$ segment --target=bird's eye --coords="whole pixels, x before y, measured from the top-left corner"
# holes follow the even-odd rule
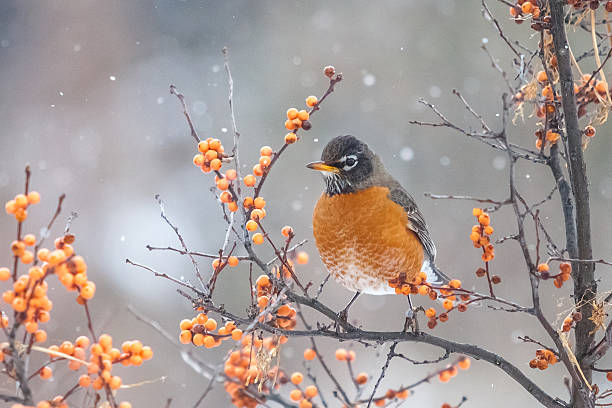
[[[349,155],[351,156],[347,156],[341,160],[344,164],[343,169],[344,171],[348,171],[352,169],[357,165],[358,161],[356,156],[354,155]]]

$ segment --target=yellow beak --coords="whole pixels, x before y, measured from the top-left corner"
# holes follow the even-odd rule
[[[313,162],[306,165],[306,167],[315,170],[333,173],[337,174],[341,171],[336,167],[325,164],[325,162],[321,161],[316,161],[318,162]]]

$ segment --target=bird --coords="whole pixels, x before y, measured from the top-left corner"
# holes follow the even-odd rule
[[[324,175],[325,187],[313,211],[313,233],[318,251],[331,276],[344,287],[356,293],[348,304],[338,315],[340,319],[347,321],[349,308],[360,294],[381,295],[394,294],[395,290],[389,285],[389,281],[398,278],[402,272],[408,283],[422,271],[426,272],[428,283],[446,283],[450,280],[435,265],[436,248],[428,230],[425,220],[414,199],[385,168],[383,161],[367,144],[351,135],[342,135],[334,138],[323,148],[320,161],[309,163],[306,167],[319,171]]]

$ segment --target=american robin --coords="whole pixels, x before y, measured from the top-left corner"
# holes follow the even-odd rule
[[[389,281],[404,273],[408,283],[422,271],[427,272],[429,283],[438,283],[449,280],[435,265],[436,249],[428,231],[424,218],[410,194],[387,172],[382,161],[365,143],[350,135],[334,137],[325,147],[319,161],[308,164],[308,168],[321,171],[325,177],[325,190],[316,204],[313,215],[313,232],[320,255],[330,274],[340,283],[348,289],[356,292],[352,300],[340,314],[340,318],[346,319],[348,309],[360,293],[377,295],[394,294],[394,289],[389,286]]]

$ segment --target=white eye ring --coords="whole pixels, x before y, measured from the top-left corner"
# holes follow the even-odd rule
[[[354,168],[358,163],[358,161],[357,156],[353,155],[348,155],[350,156],[343,156],[340,160],[341,163],[345,163],[346,164],[342,167],[344,171],[348,171]]]

